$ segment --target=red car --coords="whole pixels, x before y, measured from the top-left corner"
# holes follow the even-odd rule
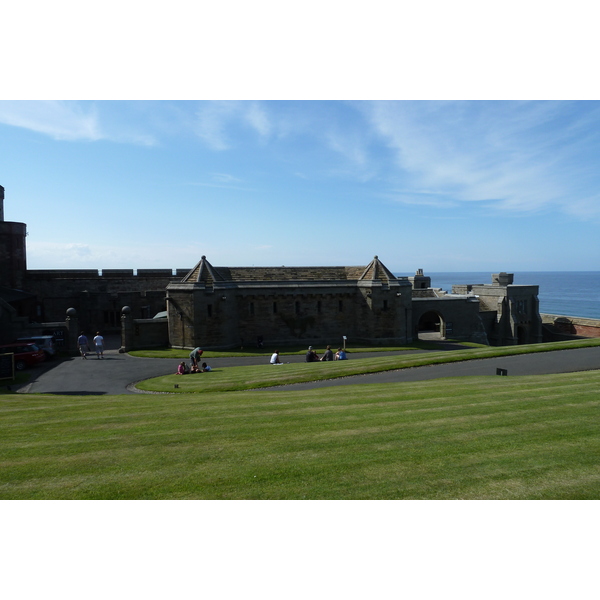
[[[26,367],[35,366],[45,360],[45,353],[36,345],[32,343],[13,343],[0,346],[0,354],[14,353],[14,366],[16,370],[20,371],[26,368]]]

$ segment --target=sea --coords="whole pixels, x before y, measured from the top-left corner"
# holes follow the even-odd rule
[[[514,272],[513,284],[518,285],[539,285],[538,299],[540,312],[554,315],[600,319],[600,271],[544,271],[540,272]],[[435,273],[425,271],[424,275],[431,277],[431,286],[451,292],[453,284],[470,284],[477,283],[492,284],[491,272],[453,272]]]

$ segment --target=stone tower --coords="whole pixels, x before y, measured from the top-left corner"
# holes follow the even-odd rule
[[[25,243],[26,231],[26,227],[25,223],[11,222],[4,221],[4,189],[0,184],[0,286],[16,289],[22,289],[26,270],[26,247]]]

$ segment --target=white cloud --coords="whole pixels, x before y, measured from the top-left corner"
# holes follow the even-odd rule
[[[0,123],[32,130],[52,137],[58,140],[98,140],[104,138],[99,128],[97,111],[92,105],[85,111],[79,103],[71,102],[47,101],[5,101],[0,103]]]
[[[264,106],[257,102],[227,101],[199,102],[196,114],[195,131],[199,138],[203,140],[209,148],[218,151],[228,150],[236,143],[232,140],[239,140],[231,130],[237,125],[248,126],[262,138],[268,138],[274,129]]]
[[[49,136],[58,141],[92,141],[107,140],[119,143],[132,143],[138,145],[154,145],[156,141],[153,135],[144,131],[140,133],[132,129],[131,122],[110,124],[108,113],[103,120],[101,112],[107,106],[102,103],[82,103],[71,101],[0,101],[0,123],[33,131]]]
[[[416,192],[400,192],[389,194],[388,197],[395,202],[402,204],[408,205],[429,206],[437,208],[452,208],[457,206],[457,202],[442,195],[424,192]]]
[[[362,109],[373,129],[395,154],[396,162],[409,187],[430,189],[444,203],[446,197],[465,202],[486,202],[499,209],[515,211],[535,211],[548,206],[560,206],[573,213],[574,182],[585,169],[585,163],[589,161],[586,145],[595,142],[582,136],[583,121],[589,122],[591,114],[572,114],[571,110],[583,108],[568,103],[496,102],[380,102],[365,104]],[[593,203],[579,200],[580,212],[585,212]]]
[[[365,166],[367,159],[366,151],[363,143],[356,134],[342,134],[329,130],[324,133],[326,142],[329,148],[340,154],[358,166]]]
[[[227,123],[234,112],[235,108],[234,103],[226,102],[204,102],[199,105],[196,115],[197,119],[195,127],[195,131],[199,138],[203,140],[211,149],[219,151],[227,150],[230,146],[225,130]]]
[[[250,126],[258,132],[261,136],[265,137],[269,136],[272,130],[272,125],[268,117],[266,112],[262,106],[255,102],[252,102],[248,107],[245,113],[245,117]]]

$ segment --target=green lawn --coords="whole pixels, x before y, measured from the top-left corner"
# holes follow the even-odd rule
[[[598,499],[600,495],[600,394],[600,371],[531,377],[473,377],[388,385],[346,386],[304,392],[262,391],[192,394],[146,394],[115,396],[63,396],[4,394],[0,396],[0,499],[346,499]],[[216,373],[198,376],[207,379]]]
[[[277,347],[258,349],[254,347],[235,348],[226,350],[205,350],[203,354],[203,360],[218,357],[249,357],[260,356],[269,357],[278,348],[281,356],[298,355],[304,355],[307,350],[307,344],[286,346],[282,345]],[[437,342],[418,341],[407,345],[399,346],[353,346],[347,348],[347,353],[396,351],[420,349],[435,349],[440,347]],[[190,349],[166,348],[135,350],[128,352],[133,356],[145,358],[174,358],[189,359]],[[484,347],[483,345],[469,342],[460,342],[463,346],[476,347]],[[325,351],[325,347],[314,346],[315,350],[320,356]],[[332,346],[334,351],[338,348]]]
[[[157,392],[188,393],[224,392],[267,387],[387,371],[397,369],[470,360],[586,347],[600,345],[600,339],[589,339],[552,343],[497,347],[484,346],[460,350],[433,352],[416,354],[408,352],[390,356],[379,356],[373,351],[373,357],[356,360],[310,363],[293,363],[275,366],[268,364],[268,357],[265,357],[265,364],[254,366],[232,367],[216,369],[209,373],[178,376],[174,374],[150,379],[137,384],[138,389]]]

